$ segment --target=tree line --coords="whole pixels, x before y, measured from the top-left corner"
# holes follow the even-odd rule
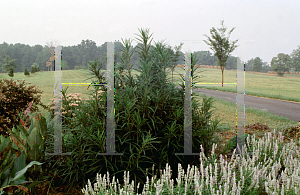
[[[50,70],[46,65],[51,57],[51,48],[48,44],[44,46],[40,45],[31,46],[19,43],[15,44],[9,44],[5,42],[0,45],[0,62],[2,61],[6,64],[7,59],[15,60],[15,72],[24,72],[26,67],[29,71],[32,65],[37,66],[42,71],[46,71]],[[84,69],[88,67],[88,62],[92,61],[96,58],[103,60],[103,69],[105,69],[106,59],[106,42],[100,46],[96,46],[95,42],[91,40],[82,40],[80,44],[72,46],[67,46],[62,48],[62,66],[63,70],[67,70],[78,69],[83,68]],[[205,65],[216,65],[217,59],[213,54],[208,51],[198,51],[193,53],[194,56],[198,57],[198,64]],[[115,47],[115,62],[121,62],[120,56],[123,48],[124,47],[121,42],[117,41],[114,43]],[[139,44],[134,47],[130,48],[134,50],[133,55],[131,62],[135,68],[141,67],[138,60],[138,52],[136,48],[138,48]],[[230,56],[227,62],[227,67],[225,68],[231,69],[236,67],[236,57]],[[184,53],[179,50],[179,55],[178,60],[175,64],[184,64]],[[170,52],[175,56],[175,52],[173,48],[169,47]],[[2,72],[6,72],[2,65],[1,73]],[[53,65],[53,59],[52,62]]]
[[[267,72],[266,70],[270,71],[274,71],[278,73],[279,75],[283,75],[284,72],[299,72],[300,70],[300,46],[298,46],[298,48],[294,50],[293,51],[290,55],[282,53],[280,53],[275,57],[273,57],[270,63],[271,67],[266,63],[268,62],[263,62],[259,57],[253,58],[247,61],[246,64],[246,70],[258,72]]]
[[[10,72],[6,65],[13,63],[14,72],[24,72],[26,69],[30,71],[32,67],[36,67],[43,71],[55,70],[45,66],[48,62],[52,63],[52,68],[54,64],[51,60],[51,45],[44,45],[46,46],[39,45],[31,46],[19,43],[14,44],[10,44],[3,42],[5,43],[0,44],[0,63],[1,67],[0,72]],[[106,69],[106,42],[100,46],[96,46],[95,42],[91,40],[82,40],[80,44],[72,46],[67,46],[62,48],[62,70],[83,69],[87,69],[89,61],[92,61],[97,58],[102,60],[103,69]],[[245,71],[266,72],[273,70],[281,73],[289,71],[293,71],[297,72],[300,71],[300,45],[298,48],[294,50],[291,55],[281,53],[272,59],[270,66],[267,62],[263,62],[261,58],[257,57],[251,59],[246,62],[241,62],[240,58],[229,55],[226,61],[225,69],[236,69],[238,61],[245,64]],[[198,59],[197,64],[202,65],[212,65],[216,66],[218,61],[217,57],[209,51],[197,51],[192,54]],[[124,46],[121,42],[117,41],[114,43],[115,47],[115,62],[121,62],[120,56]],[[134,68],[140,68],[140,63],[138,60],[138,50],[131,46],[134,52],[130,63],[132,63]],[[178,50],[178,61],[174,62],[176,64],[184,64],[184,53]],[[175,50],[169,45],[168,50],[175,56]],[[139,44],[134,47],[139,48]]]

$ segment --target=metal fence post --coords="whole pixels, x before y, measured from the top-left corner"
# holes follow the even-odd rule
[[[61,80],[62,74],[61,70],[62,62],[62,46],[57,46],[59,47],[55,47],[54,54],[54,60],[55,64],[54,71],[55,80],[54,91],[55,98],[54,115],[54,153],[47,153],[44,155],[71,155],[71,153],[62,153],[62,114],[61,110],[62,102],[62,85],[88,85],[86,84],[94,85],[106,85],[101,83],[62,83]],[[99,153],[96,155],[123,155],[123,153],[114,153],[115,147],[115,132],[114,109],[114,44],[111,42],[107,42],[107,88],[107,114],[106,137],[106,153]]]
[[[111,42],[107,42],[107,115],[106,134],[106,153],[99,153],[96,155],[123,155],[123,153],[115,153],[115,125],[114,110],[115,112],[114,105],[114,74],[115,70],[114,61],[114,44]]]
[[[62,46],[58,46],[54,48],[54,75],[55,79],[54,92],[55,105],[54,106],[54,120],[53,118],[54,126],[54,153],[45,153],[46,156],[53,155],[71,155],[71,153],[62,153],[62,114],[61,110],[62,102],[62,85],[61,81],[62,73],[61,69],[62,63]]]

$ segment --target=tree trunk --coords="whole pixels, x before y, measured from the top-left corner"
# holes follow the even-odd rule
[[[221,67],[222,73],[222,88],[223,86],[223,76],[224,66]]]

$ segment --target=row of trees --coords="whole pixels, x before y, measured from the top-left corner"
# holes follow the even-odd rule
[[[229,31],[227,38],[225,35],[226,28],[221,20],[222,27],[217,29],[212,28],[210,32],[212,36],[211,37],[205,36],[209,39],[205,41],[210,47],[214,54],[209,51],[199,51],[193,52],[193,56],[195,56],[199,65],[217,65],[222,66],[222,74],[225,69],[237,69],[237,62],[245,63],[246,71],[267,72],[272,70],[281,74],[284,72],[293,71],[300,72],[300,46],[289,55],[281,53],[272,59],[270,65],[258,57],[250,59],[246,62],[241,62],[240,59],[229,54],[236,48],[236,41],[229,43],[229,37],[234,28]],[[0,59],[3,59],[2,70],[0,69],[1,72],[24,72],[26,67],[29,71],[33,66],[42,71],[49,70],[53,70],[53,57],[51,57],[51,53],[53,53],[53,47],[57,44],[49,43],[45,46],[39,45],[31,46],[19,43],[10,45],[4,42],[3,44],[0,44]],[[106,69],[106,42],[100,46],[96,46],[95,42],[91,40],[82,40],[80,44],[72,46],[63,47],[62,52],[62,70],[85,68],[83,69],[87,69],[89,61],[92,61],[96,58],[105,60],[102,63],[104,69]],[[180,64],[184,64],[184,53],[179,50],[175,47],[168,46],[167,49],[173,56],[177,56],[176,61],[171,62],[175,65]],[[132,66],[137,69],[141,66],[138,60],[138,53],[136,49],[141,47],[141,43],[138,43],[135,47],[131,46],[130,50],[134,51],[130,63],[134,65]],[[121,42],[117,41],[114,43],[115,47],[115,63],[121,62],[121,52],[124,46]],[[217,49],[221,46],[224,47],[224,51]],[[179,44],[181,49],[183,43]],[[49,66],[49,62],[51,66],[46,67],[46,63]],[[151,45],[150,48],[152,49],[155,47]]]
[[[246,64],[246,71],[265,72],[271,70],[276,71],[279,75],[283,75],[284,72],[299,72],[300,70],[300,46],[298,46],[298,48],[294,50],[293,51],[291,55],[280,53],[275,57],[273,57],[270,64],[271,66],[268,65],[267,62],[263,62],[259,57],[253,58],[247,61]]]
[[[257,57],[255,58],[253,58],[247,61],[246,64],[246,70],[251,71],[259,72],[263,72],[263,68],[264,66],[268,66],[271,71],[271,68],[267,62],[263,62],[263,60],[261,58]]]
[[[290,57],[288,54],[280,53],[276,56],[278,57],[273,57],[271,62],[272,70],[276,71],[280,76],[282,76],[284,72],[289,72],[290,70],[298,72],[300,71],[300,46],[298,46],[298,49],[294,50],[293,51]]]
[[[5,43],[0,44],[0,60],[5,59],[7,55],[9,59],[15,59],[15,72],[24,72],[25,68],[30,69],[33,64],[36,64],[42,72],[49,69],[45,65],[50,62],[53,68],[53,56],[51,60],[51,53],[53,53],[53,48],[56,45],[51,42],[44,46],[40,45],[36,45],[32,47],[28,45],[18,43],[16,44],[9,44]],[[76,46],[63,47],[63,68],[68,69],[75,69],[75,66],[87,66],[87,62],[95,59],[95,57],[104,57],[106,50],[105,46],[97,47],[93,41],[87,40],[82,42]],[[2,66],[1,72],[8,72]]]
[[[13,45],[13,44],[8,45],[5,41],[3,44],[0,44],[0,59],[5,59],[8,55],[8,59],[14,59],[15,65],[15,72],[24,72],[26,67],[30,71],[32,65],[39,67],[40,71],[54,70],[54,68],[48,67],[46,67],[46,64],[51,63],[52,67],[54,67],[53,57],[51,61],[51,48],[55,45],[51,44],[48,44],[44,46],[39,45],[31,46],[18,43]],[[93,61],[96,57],[99,59],[104,59],[103,64],[103,69],[107,68],[106,67],[106,42],[100,46],[96,46],[96,42],[89,40],[82,40],[82,42],[76,46],[71,46],[63,47],[62,52],[62,70],[86,68],[89,61]],[[211,52],[207,51],[198,51],[193,53],[194,56],[198,58],[198,64],[209,65],[217,65],[217,58]],[[141,63],[137,60],[138,58],[138,51],[133,49],[139,48],[141,45],[139,42],[135,47],[131,46],[130,50],[134,50],[130,64],[134,64],[133,68],[139,68]],[[115,62],[121,62],[120,56],[123,48],[122,42],[117,41],[115,44]],[[231,69],[236,68],[237,58],[229,55],[226,65],[226,69]],[[174,64],[184,64],[184,53],[180,51],[177,51],[178,59]],[[174,48],[168,47],[168,50],[175,55],[176,50],[175,46]],[[2,67],[1,72],[7,72],[7,70]]]
[[[16,61],[16,59],[12,59],[12,61],[7,54],[6,56],[3,60],[4,64],[2,64],[2,70],[6,71],[10,77],[14,77],[15,68],[17,68]],[[31,73],[34,73],[40,71],[40,68],[39,68],[37,63],[33,63],[33,65],[31,67]],[[29,75],[29,73],[27,69],[28,68],[25,68],[24,73],[25,75]]]
[[[265,73],[272,70],[282,74],[283,72],[296,71],[296,72],[300,71],[300,46],[290,55],[281,53],[276,57],[273,58],[271,62],[271,67],[267,62],[263,62],[263,61],[260,57],[253,58],[245,62],[245,71],[265,72]],[[96,54],[92,48],[96,49],[95,42],[87,40],[82,42],[77,46],[69,46],[63,48],[63,59],[62,66],[63,70],[83,68],[87,68],[87,62],[91,60]],[[18,65],[17,62],[21,60],[15,59],[10,59],[10,55],[6,55],[3,61],[2,68],[2,72],[6,72],[13,74],[12,72],[22,72],[26,69],[36,72],[36,71],[31,69],[34,67],[40,70],[47,70],[47,67],[43,65],[45,65],[51,56],[50,47],[46,46],[38,53],[37,58],[30,66],[30,63],[24,65]],[[197,51],[192,53],[197,59],[197,64],[208,65],[217,65],[218,58],[209,51]],[[226,61],[225,69],[236,69],[238,60],[242,63],[239,58],[229,55]],[[169,46],[169,50],[173,55],[177,55],[177,61],[173,61],[174,65],[179,64],[184,64],[184,53],[178,50],[176,52],[176,47],[174,47],[175,51]],[[120,55],[120,51],[123,46],[119,41],[115,43],[116,46],[115,59],[116,63],[121,61]],[[139,64],[137,60],[138,53],[134,49],[133,56],[131,62],[136,69]],[[106,51],[105,53],[106,44],[103,44],[99,50],[103,52],[98,53],[100,59],[106,59]],[[105,65],[107,63],[103,63],[103,67],[106,68]],[[79,52],[75,52],[80,50],[81,47],[81,55]],[[86,56],[83,58],[79,57],[81,56]],[[20,46],[17,43],[16,46]],[[138,45],[134,47],[140,47]],[[133,50],[133,47],[130,48]]]

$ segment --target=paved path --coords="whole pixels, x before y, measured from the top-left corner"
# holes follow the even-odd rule
[[[257,109],[270,112],[272,114],[286,117],[292,120],[297,122],[300,121],[300,103],[282,100],[278,100],[269,98],[265,98],[248,95],[245,95],[245,106],[250,108]],[[233,103],[236,103],[236,93],[226,92],[213,90],[203,89],[193,89],[193,92],[197,92],[200,94],[204,94],[208,96],[216,97]],[[179,85],[178,88],[182,88]]]

